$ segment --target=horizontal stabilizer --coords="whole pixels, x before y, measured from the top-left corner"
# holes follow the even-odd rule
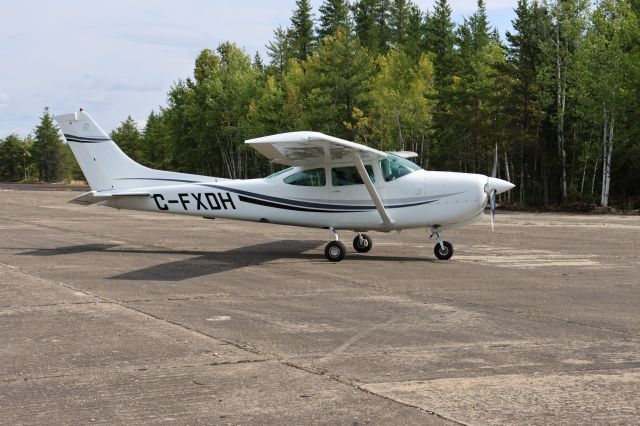
[[[117,193],[102,193],[95,191],[91,191],[83,194],[69,201],[71,203],[83,205],[89,205],[93,204],[110,199],[122,197],[149,197],[151,193],[145,192],[139,192]]]

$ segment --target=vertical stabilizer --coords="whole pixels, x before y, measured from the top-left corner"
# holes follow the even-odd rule
[[[126,156],[101,127],[86,112],[82,111],[56,116],[55,118],[64,135],[92,190],[97,191],[116,189],[118,185],[113,181],[119,175],[134,175],[142,173],[146,169]]]
[[[85,111],[81,110],[73,113],[58,115],[54,117],[63,133],[90,186],[93,191],[104,191],[137,188],[148,186],[160,186],[199,182],[213,182],[220,179],[210,177],[156,170],[148,168],[139,164],[130,158],[122,151],[102,128]]]

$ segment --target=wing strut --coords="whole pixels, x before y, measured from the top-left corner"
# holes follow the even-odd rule
[[[360,156],[360,152],[358,150],[354,150],[353,153],[354,162],[359,174],[367,189],[380,215],[382,220],[386,227],[391,228],[393,222],[390,218],[370,178],[369,174],[368,174]]]

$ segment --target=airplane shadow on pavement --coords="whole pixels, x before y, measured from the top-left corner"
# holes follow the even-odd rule
[[[141,249],[124,247],[114,244],[91,244],[70,246],[48,249],[37,249],[17,254],[23,256],[46,256],[69,255],[94,252],[114,253],[121,255],[133,255],[137,254],[150,255],[156,254],[173,256],[177,255],[192,256],[188,258],[159,264],[108,277],[106,279],[121,280],[146,281],[179,281],[233,270],[251,266],[255,266],[277,260],[287,259],[303,261],[319,261],[329,263],[324,256],[324,241],[286,240],[279,240],[222,251],[173,250],[169,249]],[[370,254],[359,254],[350,252],[344,262],[357,261],[412,262],[418,261],[423,262],[432,260],[422,257],[377,256]],[[315,251],[307,253],[310,249]]]

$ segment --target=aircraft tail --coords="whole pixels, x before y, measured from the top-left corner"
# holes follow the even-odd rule
[[[154,186],[176,185],[181,183],[210,182],[220,180],[216,178],[156,170],[148,168],[139,164],[130,158],[122,151],[102,128],[85,111],[81,110],[73,113],[58,115],[54,117],[57,122],[92,190],[97,191],[107,191]]]

